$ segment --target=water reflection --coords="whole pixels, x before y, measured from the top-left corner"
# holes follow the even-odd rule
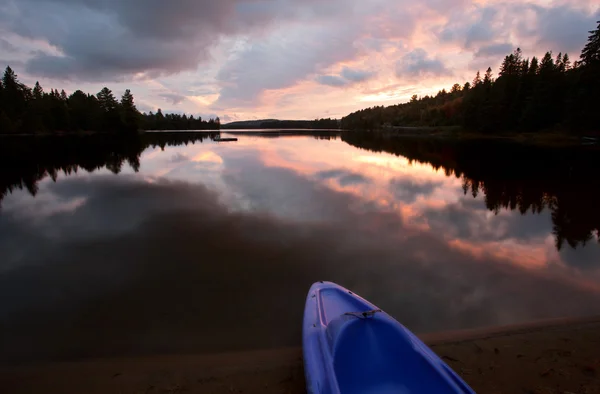
[[[528,213],[539,214],[547,208],[551,213],[556,246],[560,251],[565,243],[574,248],[585,245],[590,241],[599,239],[600,223],[600,179],[597,174],[600,167],[600,158],[597,149],[565,148],[543,148],[511,143],[476,141],[457,142],[440,139],[397,138],[369,133],[348,133],[342,138],[351,145],[377,152],[387,152],[406,157],[413,161],[430,164],[435,169],[441,168],[449,176],[454,175],[461,180],[464,194],[471,194],[475,199],[480,193],[484,195],[486,208],[497,214],[504,209],[516,210],[524,215]]]
[[[516,215],[510,211],[490,212],[481,197],[464,196],[462,180],[426,164],[410,163],[408,158],[359,150],[339,140],[299,136],[274,139],[247,135],[236,144],[218,144],[202,137],[196,140],[135,142],[136,149],[113,146],[108,154],[87,154],[81,145],[56,164],[41,160],[37,170],[19,178],[14,166],[11,179],[35,180],[35,197],[15,189],[4,198],[0,222],[0,361],[17,361],[145,354],[149,353],[220,351],[298,345],[305,293],[312,282],[325,279],[337,281],[364,295],[418,332],[512,323],[541,318],[599,313],[600,287],[594,262],[598,255],[597,245],[557,251],[551,239],[552,224],[549,215]],[[76,166],[96,171],[89,173],[66,171]],[[102,168],[100,157],[110,158],[110,169]]]

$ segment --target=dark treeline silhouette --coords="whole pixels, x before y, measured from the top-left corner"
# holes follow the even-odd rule
[[[281,120],[271,119],[251,121],[244,121],[234,122],[222,125],[223,129],[339,129],[339,123],[337,119],[326,118],[328,119],[304,120]]]
[[[227,130],[226,132],[231,135],[248,136],[257,136],[267,138],[278,138],[284,136],[288,137],[297,136],[309,136],[314,137],[317,139],[336,139],[340,136],[341,132],[340,130],[312,129],[273,129],[269,130],[255,129],[250,130],[245,130],[241,131],[235,130]]]
[[[181,115],[177,114],[169,114],[163,115],[161,109],[158,109],[156,115],[152,112],[142,114],[142,120],[141,125],[144,130],[218,130],[221,128],[219,116],[214,119],[211,118],[207,121],[203,120],[201,116],[195,117],[192,115],[187,116],[186,114]]]
[[[525,58],[519,48],[505,58],[499,71],[497,80],[489,67],[483,76],[478,72],[473,81],[462,84],[454,84],[449,91],[443,90],[432,96],[418,97],[414,95],[408,103],[385,107],[381,106],[366,109],[353,113],[342,119],[342,128],[347,129],[375,129],[396,126],[461,126],[466,130],[478,132],[530,132],[559,129],[580,132],[597,132],[600,128],[600,36],[600,20],[597,29],[591,32],[587,43],[580,56],[580,60],[572,63],[568,55],[560,53],[554,57],[550,51],[541,58]]]
[[[600,237],[600,179],[598,175],[600,168],[600,151],[592,148],[561,148],[537,147],[514,143],[493,141],[457,141],[446,139],[395,137],[390,133],[348,132],[342,134],[342,140],[353,146],[376,152],[386,152],[405,157],[411,161],[428,164],[437,170],[442,168],[447,176],[455,176],[463,181],[464,193],[476,197],[482,193],[487,208],[497,214],[503,209],[517,210],[522,214],[530,213],[537,214],[547,210],[551,213],[556,246],[560,251],[566,243],[574,248]],[[498,144],[504,145],[499,149]]]
[[[63,90],[59,91],[54,89],[47,93],[37,81],[33,89],[20,82],[14,71],[8,65],[0,82],[0,134],[25,133],[55,133],[84,131],[88,132],[135,133],[140,129],[167,130],[219,130],[219,118],[206,121],[191,116],[172,114],[163,115],[160,108],[156,114],[141,114],[136,108],[131,90],[126,90],[119,102],[110,89],[105,87],[95,95],[87,94],[79,90],[69,95]]]
[[[38,190],[38,182],[47,177],[56,180],[60,173],[69,174],[83,170],[89,172],[105,168],[116,174],[120,173],[124,164],[128,163],[136,173],[140,167],[140,157],[143,151],[149,148],[172,146],[201,142],[207,138],[214,139],[220,133],[145,133],[140,135],[113,135],[103,134],[56,137],[51,135],[38,137],[16,136],[8,136],[0,137],[0,202],[8,194],[17,189],[27,189],[34,197]]]

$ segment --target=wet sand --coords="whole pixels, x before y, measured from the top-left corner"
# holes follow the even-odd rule
[[[305,392],[300,348],[283,349],[212,355],[180,355],[123,359],[110,359],[79,362],[0,367],[0,393],[45,393],[49,394],[90,393],[301,393]],[[479,393],[572,394],[585,394],[600,393],[600,317],[582,319],[554,320],[516,326],[464,331],[421,336],[427,343]]]

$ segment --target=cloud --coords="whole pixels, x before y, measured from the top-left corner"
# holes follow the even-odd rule
[[[552,50],[556,53],[561,52],[579,52],[585,44],[588,35],[588,31],[595,27],[595,23],[600,17],[600,10],[597,10],[595,14],[589,13],[581,9],[577,9],[564,5],[554,7],[549,7],[531,6],[537,16],[535,25],[537,41],[537,47],[543,50]]]
[[[169,160],[170,163],[181,163],[190,161],[190,158],[186,155],[181,153],[177,153],[173,155]]]
[[[342,77],[334,75],[321,75],[316,78],[316,81],[321,84],[324,85],[335,87],[347,86],[350,82]]]
[[[317,76],[316,81],[320,84],[335,87],[339,87],[348,86],[357,83],[363,82],[373,77],[375,73],[365,70],[357,69],[353,69],[345,67],[339,75],[321,75]]]
[[[419,182],[414,179],[408,178],[401,178],[399,179],[394,179],[390,181],[390,188],[394,196],[399,200],[407,204],[410,204],[416,201],[419,196],[427,197],[433,193],[442,183],[430,181]]]
[[[440,59],[434,58],[430,58],[426,51],[422,48],[418,48],[405,55],[396,65],[396,75],[400,78],[407,77],[443,76],[452,75],[452,73],[444,64]]]
[[[236,53],[234,58],[218,71],[217,79],[222,88],[216,105],[234,105],[241,106],[256,105],[257,100],[265,90],[275,90],[287,88],[317,72],[339,62],[350,59],[357,55],[359,49],[352,45],[358,33],[348,25],[337,29],[331,29],[327,26],[298,25],[291,27],[286,27],[279,34],[275,34],[260,42],[248,43]]]
[[[331,170],[319,172],[316,175],[317,178],[325,180],[330,179],[335,179],[342,187],[354,185],[359,184],[364,184],[372,182],[368,178],[361,174],[355,173],[339,169],[341,170]]]
[[[370,71],[358,69],[353,69],[346,67],[341,71],[341,76],[346,79],[353,82],[362,82],[372,78],[376,74]]]
[[[527,51],[536,51],[535,56],[543,51],[552,50],[557,53],[561,51],[578,52],[583,46],[589,31],[593,28],[600,13],[597,7],[595,11],[590,12],[590,8],[575,7],[571,4],[564,4],[549,6],[530,3],[514,3],[496,4],[492,3],[485,6],[478,6],[472,7],[468,10],[458,10],[450,16],[447,22],[442,28],[437,30],[436,35],[442,42],[459,44],[463,48],[474,52],[475,57],[484,57],[503,56],[518,46]],[[501,49],[508,49],[509,42],[517,42],[506,52]]]
[[[524,215],[495,215],[493,222],[487,219],[488,210],[483,202],[467,196],[457,202],[446,206],[441,209],[433,208],[425,210],[423,214],[433,232],[443,232],[449,236],[476,244],[481,242],[515,240],[522,242],[536,238],[541,239],[548,236],[548,230],[550,226],[550,220],[549,213]]]
[[[159,96],[170,102],[174,105],[177,105],[181,103],[185,100],[187,99],[186,96],[175,93],[161,93],[163,94],[159,94]]]
[[[0,48],[3,52],[10,53],[14,53],[18,52],[18,51],[17,47],[8,41],[3,38],[0,38]]]
[[[313,1],[305,1],[291,8],[292,0],[277,0],[273,2],[240,0],[181,0],[173,4],[154,0],[149,1],[137,0],[128,1],[110,0],[99,2],[91,0],[25,0],[15,1],[3,0],[6,9],[10,9],[12,16],[2,21],[11,31],[24,37],[46,40],[61,52],[40,54],[29,60],[27,71],[33,74],[57,78],[96,81],[129,77],[152,77],[171,74],[186,70],[195,70],[200,63],[210,59],[209,50],[225,36],[246,35],[264,32],[273,21],[295,20],[311,14],[312,8],[325,12],[327,8]]]
[[[512,44],[506,43],[499,43],[497,44],[492,44],[485,46],[481,47],[475,52],[474,57],[477,58],[481,58],[494,57],[506,55],[510,54],[514,48],[513,48]]]

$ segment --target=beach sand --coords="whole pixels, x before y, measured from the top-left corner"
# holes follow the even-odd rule
[[[8,394],[27,393],[63,394],[78,393],[123,393],[305,393],[301,354],[300,348],[282,349],[211,355],[181,355],[45,364],[0,367],[0,392]],[[479,393],[570,394],[600,394],[600,317],[594,318],[546,321],[524,325],[421,336],[423,340]]]

